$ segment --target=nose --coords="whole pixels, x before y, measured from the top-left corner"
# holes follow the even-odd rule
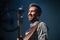
[[[28,15],[31,15],[31,12],[29,10]]]
[[[29,15],[32,16],[31,12]]]
[[[28,15],[32,13],[30,12],[29,10]]]

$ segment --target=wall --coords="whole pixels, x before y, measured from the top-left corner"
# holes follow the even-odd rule
[[[20,6],[23,6],[24,12],[24,16],[23,14],[24,18],[22,25],[22,30],[21,28],[22,32],[22,36],[24,37],[25,30],[26,31],[29,27],[29,22],[27,18],[27,13],[29,4],[32,3],[36,3],[40,5],[42,9],[42,14],[40,20],[45,22],[47,25],[49,30],[48,31],[48,37],[49,39],[47,40],[58,40],[56,39],[60,40],[59,35],[60,37],[60,30],[59,32],[60,27],[59,23],[60,25],[60,18],[59,20],[60,15],[59,17],[60,13],[60,9],[59,0],[26,0],[28,1],[24,0],[23,1],[19,0],[11,0],[8,2],[10,3],[6,5],[9,5],[5,7],[9,7],[7,8],[11,10],[12,9],[16,10],[14,11],[10,11],[11,15],[10,18],[13,18],[14,21],[12,26],[9,26],[8,27],[8,23],[5,27],[9,28],[10,27],[12,28],[13,25],[14,27],[18,25],[16,24],[17,22],[17,11]],[[6,32],[0,28],[0,33],[1,31],[0,36],[1,37],[5,40],[16,40],[17,36],[17,30],[13,32]],[[22,4],[21,5],[21,3],[22,3]]]

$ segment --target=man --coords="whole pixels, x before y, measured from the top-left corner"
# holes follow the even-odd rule
[[[35,30],[34,34],[28,40],[47,40],[47,28],[46,28],[46,24],[44,22],[39,21],[39,18],[40,18],[42,11],[39,5],[36,4],[30,4],[29,11],[28,11],[28,20],[31,22],[29,31],[27,31],[25,35],[27,35],[32,28],[35,27],[35,25],[37,25],[38,24],[37,30]],[[26,38],[23,39],[26,40]],[[39,23],[39,24],[38,23]]]

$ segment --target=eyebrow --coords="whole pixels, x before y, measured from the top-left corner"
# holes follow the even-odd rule
[[[37,10],[31,10],[31,12],[37,12]],[[29,9],[29,11],[30,11],[30,10]]]

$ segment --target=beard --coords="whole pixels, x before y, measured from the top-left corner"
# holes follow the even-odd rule
[[[28,20],[33,23],[36,21],[39,21],[38,17],[37,19],[37,14],[34,14],[34,17],[31,19]],[[27,15],[30,16],[32,16],[32,14]]]
[[[31,20],[29,20],[33,23],[36,21],[40,21],[35,17]]]

